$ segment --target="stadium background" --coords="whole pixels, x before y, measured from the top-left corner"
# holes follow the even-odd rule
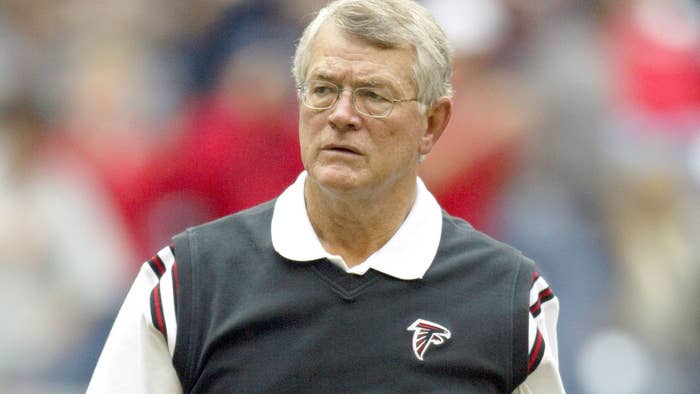
[[[83,391],[112,321],[138,266],[184,227],[238,210],[276,196],[301,170],[296,139],[296,104],[289,66],[295,39],[320,0],[207,0],[188,2],[165,0],[102,2],[82,0],[0,0],[0,309],[4,316],[0,331],[0,393]],[[449,212],[462,216],[496,238],[509,242],[536,260],[560,299],[559,343],[563,380],[570,393],[700,393],[700,88],[700,2],[691,0],[424,0],[444,26],[455,50],[455,113],[449,129],[421,169],[423,178]]]

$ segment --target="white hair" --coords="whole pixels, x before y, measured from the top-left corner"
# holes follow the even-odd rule
[[[321,27],[328,22],[332,22],[347,34],[367,41],[372,45],[382,48],[395,48],[407,45],[414,49],[416,58],[413,71],[418,91],[417,96],[422,113],[438,98],[444,96],[452,97],[451,74],[451,60],[452,54],[443,31],[428,10],[412,0],[336,0],[321,9],[315,18],[305,29],[299,41],[294,58],[292,72],[297,85],[304,83],[310,60],[310,46]]]

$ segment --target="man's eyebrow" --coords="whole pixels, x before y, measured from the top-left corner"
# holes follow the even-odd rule
[[[367,78],[360,78],[355,82],[356,87],[382,87],[395,88],[394,83],[391,79],[385,77],[379,76],[371,76]],[[337,82],[337,77],[326,71],[317,70],[310,73],[309,79],[320,80],[332,82]]]
[[[366,78],[360,78],[355,82],[359,86],[394,86],[394,83],[391,79],[379,76],[373,76]],[[337,77],[327,71],[322,71],[314,71],[309,74],[309,79],[318,79],[326,81],[334,81],[338,79]]]
[[[328,81],[333,81],[335,78],[328,73],[324,71],[315,71],[317,72],[312,72],[310,75],[311,79],[323,80]]]
[[[392,87],[393,83],[387,79],[374,77],[372,77],[365,80],[361,80],[358,84],[358,85],[370,87]]]

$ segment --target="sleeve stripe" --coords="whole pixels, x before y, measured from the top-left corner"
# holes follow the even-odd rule
[[[154,278],[155,282],[150,294],[149,302],[150,306],[150,317],[152,325],[161,333],[166,341],[170,354],[173,355],[174,351],[177,333],[176,307],[177,291],[177,269],[172,247],[168,246],[159,251],[156,255],[147,262],[149,268],[147,269]]]
[[[533,317],[538,317],[541,312],[541,304],[539,300],[536,303],[530,307],[530,312]]]
[[[529,340],[529,349],[528,374],[533,373],[541,363],[545,355],[546,341],[540,324],[546,324],[546,313],[543,313],[543,305],[552,300],[556,300],[555,296],[545,279],[535,272],[532,277],[532,283],[530,291],[530,311],[528,336]],[[556,352],[556,342],[552,349]],[[539,320],[535,319],[540,316]]]
[[[162,277],[166,270],[166,266],[158,255],[154,255],[148,262],[149,265],[158,278]]]
[[[159,285],[156,285],[151,292],[150,298],[151,310],[151,317],[153,325],[163,334],[164,338],[167,338],[167,331],[163,314],[162,301],[160,296],[160,292]]]
[[[538,272],[534,272],[532,278],[532,284],[530,292],[530,313],[535,317],[539,316],[543,304],[555,298],[555,297],[551,289],[545,280],[540,276]]]
[[[172,287],[172,275],[165,275],[161,280],[159,287],[160,287],[159,295],[160,295],[162,302],[162,316],[167,330],[164,332],[171,355],[174,353],[175,337],[177,330],[177,324],[175,318],[175,314]]]
[[[157,253],[156,257],[163,266],[164,271],[171,270],[173,265],[175,264],[175,260],[173,252],[170,247],[165,247]]]
[[[173,294],[174,308],[176,313],[177,313],[177,309],[178,289],[178,279],[177,264],[178,263],[174,262],[172,267],[173,287]]]
[[[175,278],[173,274],[173,269],[175,266],[175,261],[174,256],[169,246],[157,253],[166,268],[166,272],[160,280],[160,294],[162,301],[162,307],[164,322],[167,327],[167,334],[166,338],[169,349],[171,355],[174,354],[174,349],[176,340],[177,328],[175,301]]]
[[[540,363],[544,355],[545,349],[545,344],[544,339],[541,333],[538,328],[534,343],[529,355],[528,369],[528,373],[532,373],[537,367]]]
[[[547,287],[547,288],[539,292],[537,298],[536,302],[530,306],[530,311],[533,317],[537,317],[541,311],[541,306],[548,301],[552,300],[555,297],[551,289],[552,288]]]

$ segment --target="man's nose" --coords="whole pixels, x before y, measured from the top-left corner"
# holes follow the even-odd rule
[[[361,116],[355,109],[353,105],[353,91],[345,90],[340,93],[338,100],[333,108],[332,108],[328,118],[329,122],[333,128],[340,131],[355,130],[359,128],[362,120]]]

